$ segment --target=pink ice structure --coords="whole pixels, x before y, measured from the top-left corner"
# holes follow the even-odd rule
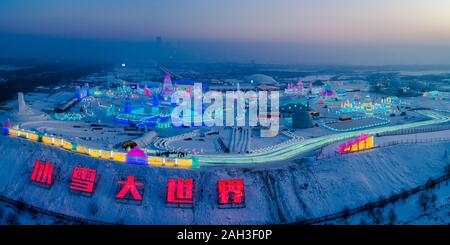
[[[338,152],[340,153],[344,153],[346,152],[345,149],[346,149],[353,146],[351,145],[359,144],[359,142],[366,140],[369,136],[368,134],[364,134],[364,133],[360,136],[356,138],[352,141],[347,142],[339,146]]]
[[[303,83],[301,79],[298,79],[297,86],[298,91],[302,92],[303,90]]]
[[[148,97],[152,96],[152,94],[150,90],[150,88],[149,90],[147,86],[145,86],[144,89],[145,95],[143,96]]]
[[[163,84],[163,88],[162,90],[163,96],[165,99],[171,96],[173,92],[172,80],[171,79],[170,73],[166,73]]]
[[[7,120],[6,118],[5,124],[6,129],[7,128],[11,128],[11,123],[9,118]]]
[[[133,164],[146,165],[147,163],[147,154],[137,146],[135,147],[127,153],[127,158],[126,160],[127,164]]]

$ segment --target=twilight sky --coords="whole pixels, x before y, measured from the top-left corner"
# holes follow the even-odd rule
[[[45,49],[40,51],[29,48],[27,52],[30,56],[39,55],[44,51],[51,55],[65,55],[61,50],[52,50],[50,45],[44,45],[50,42],[61,48],[75,46],[82,52],[86,46],[112,45],[112,43],[121,43],[120,58],[126,59],[126,48],[135,45],[134,53],[138,52],[138,46],[145,42],[153,42],[155,36],[160,36],[185,56],[214,61],[248,61],[254,59],[258,62],[278,63],[353,64],[450,64],[450,0],[188,0],[154,0],[150,1],[136,0],[0,0],[0,53],[3,45],[6,55],[15,55],[9,48],[26,49],[27,43],[35,43],[35,37]]]

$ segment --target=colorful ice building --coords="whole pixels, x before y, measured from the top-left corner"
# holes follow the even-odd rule
[[[374,147],[374,143],[373,136],[369,136],[368,134],[361,134],[361,136],[356,138],[353,140],[343,144],[339,146],[338,151],[338,152],[342,154],[347,153],[360,151],[373,148]]]
[[[352,101],[348,100],[342,103],[341,104],[338,113],[355,113],[376,114],[383,114],[392,113],[396,110],[396,106],[401,102],[397,97],[389,97],[381,99],[379,102],[373,102],[370,96],[368,94],[363,101],[352,100]]]
[[[127,153],[126,159],[126,163],[129,164],[147,165],[147,154],[137,146],[135,147]]]

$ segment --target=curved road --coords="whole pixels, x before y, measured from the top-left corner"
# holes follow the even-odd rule
[[[260,153],[256,153],[241,155],[233,154],[223,155],[201,155],[197,156],[201,165],[216,164],[240,164],[261,163],[285,160],[312,150],[317,149],[324,145],[334,142],[359,136],[362,133],[373,134],[417,127],[450,122],[450,118],[437,113],[437,112],[430,110],[421,110],[416,112],[428,117],[432,119],[429,120],[399,125],[375,128],[329,135],[308,139],[289,145],[275,148],[270,151]]]

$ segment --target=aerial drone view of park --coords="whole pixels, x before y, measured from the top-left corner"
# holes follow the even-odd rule
[[[0,170],[0,222],[5,224],[295,224],[448,224],[450,188],[447,183],[450,176],[450,71],[416,67],[320,68],[259,65],[231,65],[209,70],[200,65],[174,64],[167,65],[122,63],[90,70],[64,81],[14,90],[9,98],[5,98],[0,107],[2,166]],[[249,120],[250,106],[256,102],[247,96],[235,96],[231,110],[225,100],[227,92],[279,95],[275,104],[257,105],[258,116],[278,125],[275,132],[269,137],[263,133],[271,125],[212,125],[205,116],[209,103],[204,97],[210,90],[224,95],[223,102],[212,116],[231,120]],[[201,100],[200,110],[183,111],[194,118],[188,125],[174,123],[173,113],[181,104],[174,94],[180,95],[186,101]],[[11,78],[16,71],[31,71],[34,67],[0,66],[0,77]]]

